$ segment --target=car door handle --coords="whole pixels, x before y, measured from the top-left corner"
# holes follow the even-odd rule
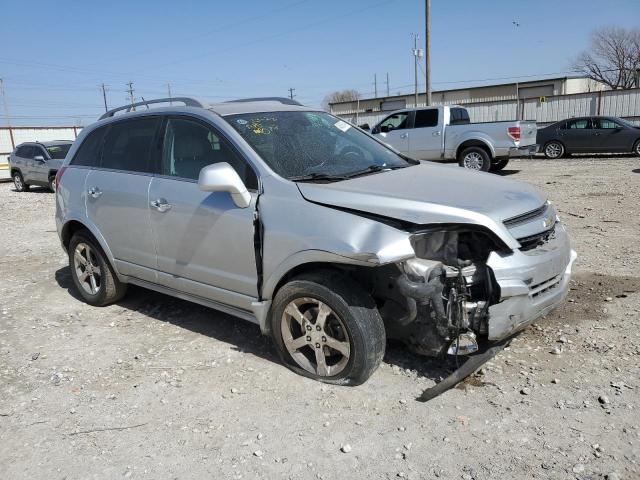
[[[436,131],[431,134],[434,136],[440,136],[441,134],[441,132],[440,131]]]
[[[97,187],[92,187],[88,189],[87,194],[91,197],[95,199],[99,198],[102,194],[103,192]]]
[[[408,137],[409,136],[408,133],[404,133],[400,135],[400,138],[403,139]]]
[[[172,205],[168,203],[165,199],[161,198],[160,198],[150,202],[150,205],[160,212],[163,213],[171,209]]]

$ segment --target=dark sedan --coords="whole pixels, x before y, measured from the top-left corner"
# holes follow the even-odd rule
[[[537,135],[537,142],[542,152],[548,158],[555,159],[571,153],[635,153],[640,156],[640,128],[622,119],[615,117],[593,116],[567,119],[538,130]]]

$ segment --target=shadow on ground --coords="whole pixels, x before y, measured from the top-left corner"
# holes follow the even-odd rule
[[[504,169],[506,170],[504,170],[493,172],[494,173],[501,176],[508,176],[516,174],[520,172],[520,170]]]
[[[262,335],[257,325],[194,303],[135,286],[129,286],[128,295],[116,304],[124,309],[141,314],[158,321],[167,322],[195,333],[208,336],[229,344],[237,351],[251,354],[276,363],[281,363],[270,339]],[[569,324],[580,323],[586,318],[599,319],[603,317],[602,306],[604,299],[609,296],[622,297],[640,291],[640,277],[619,277],[590,273],[581,273],[572,279],[570,297],[574,302],[567,302],[540,322]],[[436,358],[426,357],[411,353],[404,344],[396,341],[388,341],[384,362],[404,370],[410,370],[418,376],[438,381],[447,376],[457,368],[455,358],[448,356]],[[73,284],[70,267],[66,266],[55,271],[55,279],[59,286],[65,289],[77,300],[83,301]],[[459,357],[459,365],[466,359]]]

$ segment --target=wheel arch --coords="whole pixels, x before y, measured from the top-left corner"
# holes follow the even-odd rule
[[[475,139],[469,139],[464,141],[456,148],[455,155],[456,160],[460,160],[459,159],[461,152],[470,147],[477,147],[481,148],[486,151],[490,158],[492,162],[495,158],[495,153],[492,148],[491,144],[481,139],[473,138]]]
[[[91,235],[92,239],[96,241],[105,254],[111,266],[118,277],[122,281],[121,275],[117,271],[114,257],[103,236],[99,232],[97,228],[89,222],[83,221],[79,219],[70,219],[65,222],[60,231],[60,239],[63,247],[68,253],[68,249],[71,239],[76,232],[80,230],[86,230]]]

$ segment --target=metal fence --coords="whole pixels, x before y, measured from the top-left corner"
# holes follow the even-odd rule
[[[9,178],[8,163],[8,157],[15,147],[23,142],[36,141],[69,140],[75,140],[82,127],[78,126],[50,126],[48,127],[0,127],[0,179]]]
[[[543,126],[569,117],[592,115],[604,115],[620,117],[640,124],[640,88],[629,90],[616,90],[553,96],[506,100],[474,103],[470,102],[459,103],[468,110],[472,122],[484,122],[513,120],[517,118],[531,120],[535,120]],[[341,111],[338,106],[333,106],[333,113],[359,125],[367,124],[373,126],[391,112],[376,111],[370,112]],[[443,104],[435,101],[434,106]],[[418,103],[418,107],[426,105]]]

